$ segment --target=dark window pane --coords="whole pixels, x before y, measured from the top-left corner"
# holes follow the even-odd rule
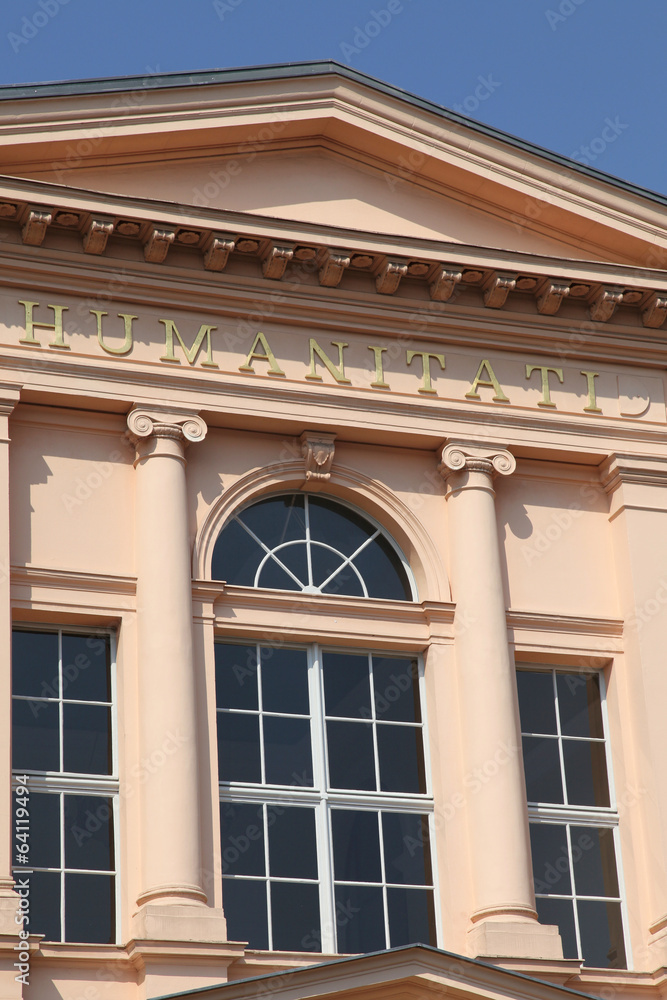
[[[622,969],[626,968],[626,960],[622,929],[621,903],[582,900],[577,903],[582,952],[585,966]]]
[[[436,946],[435,916],[432,890],[399,888],[390,888],[387,891],[390,938],[390,948],[398,947],[403,945],[419,943]]]
[[[344,788],[362,790],[376,790],[375,765],[374,761],[372,727],[372,723],[362,723],[330,721],[326,723],[330,787],[335,788]]]
[[[283,807],[271,804],[268,808],[269,867],[270,875],[274,877],[288,877],[308,879],[318,879],[315,822],[315,814],[312,808]]]
[[[567,830],[565,825],[535,823],[530,825],[531,850],[535,894],[547,894],[566,895],[572,892],[570,868],[567,841]]]
[[[308,719],[284,718],[265,716],[263,720],[266,783],[273,784],[308,786],[313,786],[313,776],[310,731],[310,723]]]
[[[334,869],[334,879],[338,881],[367,882],[382,882],[378,822],[378,812],[372,811],[333,809],[331,813]]]
[[[60,797],[56,794],[33,793],[29,797],[27,808],[29,812],[28,826],[22,825],[17,829],[15,823],[15,833],[29,831],[28,845],[30,849],[28,853],[30,866],[50,868],[60,867]],[[15,855],[20,852],[15,849]],[[15,841],[15,845],[22,842]],[[23,824],[22,820],[16,821]]]
[[[599,675],[565,674],[557,674],[557,685],[561,730],[564,735],[571,736],[602,738],[603,734],[600,702]]]
[[[259,716],[251,715],[217,712],[218,765],[220,781],[238,781],[260,783],[261,779],[259,732]]]
[[[311,544],[311,558],[313,582],[316,587],[320,587],[330,576],[335,575],[336,571],[340,568],[344,560],[340,554],[322,545],[315,543]]]
[[[305,541],[291,544],[279,548],[274,553],[276,559],[280,561],[300,582],[302,587],[307,586],[309,582],[308,573],[307,548]]]
[[[575,887],[577,895],[606,896],[619,896],[619,892],[614,845],[613,830],[609,828],[583,827],[571,826],[571,833]]]
[[[242,586],[254,586],[255,575],[260,562],[265,553],[261,547],[235,519],[224,527],[217,540],[213,551],[211,572],[213,580],[223,580],[231,585]]]
[[[239,517],[270,550],[277,545],[288,541],[305,538],[304,496],[299,493],[277,497],[271,497],[253,504],[242,512]]]
[[[373,676],[376,717],[384,721],[421,722],[419,701],[418,670],[417,660],[407,659],[381,658],[373,656]]]
[[[61,883],[61,877],[59,873],[41,872],[34,872],[28,876],[16,870],[13,877],[17,880],[29,879],[29,894],[30,907],[29,917],[30,923],[24,928],[32,934],[44,934],[47,941],[61,941],[61,895],[60,891]]]
[[[289,575],[273,558],[269,558],[264,565],[260,573],[257,586],[262,588],[297,591],[302,591],[302,586]]]
[[[269,945],[266,897],[266,882],[223,878],[223,907],[227,925],[227,937],[229,941],[247,942],[250,949],[267,950]]]
[[[38,632],[29,632],[15,629],[12,634],[12,683],[13,693],[35,697],[59,698],[58,662],[58,633]]]
[[[262,702],[264,711],[309,715],[308,669],[307,655],[305,650],[262,647],[260,651],[262,670]]]
[[[58,704],[35,700],[25,701],[14,698],[12,709],[13,730],[12,737],[12,765],[15,770],[33,770],[60,771]]]
[[[389,542],[379,535],[354,558],[354,563],[364,580],[370,597],[389,600],[412,600],[411,590],[405,570],[399,557]]]
[[[428,817],[424,815],[387,812],[382,812],[382,820],[384,847],[385,872],[386,882],[410,885],[432,885],[429,838]]]
[[[322,659],[323,664],[325,703],[325,711],[328,716],[368,719],[372,717],[368,657],[363,655],[325,652]]]
[[[113,876],[101,875],[65,874],[65,936],[67,941],[97,943],[115,943],[115,897]]]
[[[366,596],[359,576],[352,568],[350,564],[346,564],[326,585],[321,588],[322,594],[335,595],[339,594],[349,596],[363,597]]]
[[[79,634],[62,634],[62,672],[63,698],[68,699],[94,701],[111,701],[110,674],[110,640],[108,636]]]
[[[563,795],[559,756],[557,739],[522,737],[524,768],[528,801],[542,802],[563,803]]]
[[[110,709],[102,706],[71,704],[64,703],[63,708],[63,719],[64,731],[63,742],[64,760],[63,767],[64,771],[93,774],[111,774],[112,770],[110,727]]]
[[[222,874],[265,875],[265,870],[263,806],[256,804],[248,804],[221,802],[220,807]]]
[[[335,888],[337,938],[337,952],[343,954],[353,954],[374,952],[387,948],[384,921],[382,889],[378,887],[342,885]]]
[[[563,751],[568,799],[568,803],[578,805],[605,806],[610,805],[604,744],[580,740],[563,740]]]
[[[567,900],[536,898],[536,906],[539,922],[545,925],[554,925],[558,926],[562,941],[564,959],[577,958],[578,953],[574,918],[573,901]]]
[[[321,941],[319,907],[319,886],[305,884],[272,882],[270,886],[271,898],[273,942],[273,949],[279,951],[316,951],[321,949]]]
[[[377,725],[377,736],[381,790],[389,792],[401,792],[426,793],[426,785],[421,728],[409,726]]]
[[[115,867],[113,857],[113,820],[112,799],[104,797],[65,794],[64,802],[65,868],[113,871]]]
[[[533,671],[517,670],[517,682],[521,727],[521,731],[526,733],[557,734],[557,729],[553,677],[551,673]]]
[[[217,708],[228,708],[254,710],[258,710],[257,665],[256,646],[215,643],[216,703]]]
[[[319,497],[309,499],[310,535],[313,540],[326,543],[348,556],[358,549],[361,544],[375,532],[376,528],[358,514],[331,501]]]

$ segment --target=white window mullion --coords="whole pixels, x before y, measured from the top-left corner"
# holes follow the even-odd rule
[[[313,763],[314,788],[319,791],[319,803],[315,810],[318,868],[320,887],[320,916],[322,951],[333,953],[336,948],[336,916],[332,846],[327,773],[328,775],[325,711],[321,648],[315,644],[309,648],[308,674],[311,715],[311,748]]]
[[[258,721],[259,737],[260,759],[260,771],[261,781],[262,785],[266,784],[263,720],[263,711],[261,651],[261,646],[257,643],[256,648],[257,674],[258,700]]]
[[[65,820],[64,813],[65,809],[64,794],[62,791],[59,795],[60,848],[60,905],[61,927],[61,941],[66,941],[65,930],[65,828]]]

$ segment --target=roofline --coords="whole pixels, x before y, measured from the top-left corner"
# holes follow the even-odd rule
[[[155,90],[177,88],[319,76],[330,74],[346,78],[495,140],[506,143],[531,155],[536,156],[595,180],[611,185],[626,192],[667,206],[667,196],[578,162],[560,154],[473,119],[333,60],[312,61],[264,65],[260,66],[137,76],[125,76],[30,84],[13,84],[0,87],[0,101],[125,92],[129,90],[146,89]]]
[[[335,958],[311,965],[281,970],[241,979],[227,980],[213,985],[198,987],[161,996],[156,1000],[175,1000],[198,996],[204,997],[208,993],[222,989],[243,986],[252,983],[295,976],[299,974],[341,965],[357,963],[382,956],[390,957],[399,953],[413,950],[429,952],[437,956],[441,956],[494,972],[501,976],[506,975],[531,983],[549,987],[570,997],[582,1000],[595,1000],[594,996],[557,983],[532,976],[475,958],[471,958],[423,943],[415,943],[363,954]]]

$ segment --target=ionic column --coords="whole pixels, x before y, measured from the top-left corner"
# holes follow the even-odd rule
[[[137,903],[187,904],[207,902],[201,880],[199,786],[192,625],[191,569],[186,489],[185,450],[188,443],[203,441],[208,427],[198,415],[171,410],[137,408],[128,415],[129,436],[136,448],[135,524],[137,587],[137,642],[140,740],[140,758],[154,762],[141,789],[142,888]]]
[[[512,957],[563,958],[557,929],[538,925],[531,870],[527,806],[520,745],[514,664],[508,646],[506,615],[493,483],[494,477],[510,475],[516,468],[515,458],[505,449],[452,442],[444,446],[440,470],[447,483],[450,559],[453,595],[456,603],[455,643],[465,747],[466,773],[479,776],[471,786],[466,800],[474,898],[470,944],[474,954]]]

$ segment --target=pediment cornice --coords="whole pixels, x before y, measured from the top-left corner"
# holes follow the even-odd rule
[[[541,255],[413,237],[395,236],[272,218],[251,213],[215,211],[138,198],[96,193],[44,182],[0,177],[0,220],[34,256],[48,249],[53,264],[52,233],[58,236],[57,244],[88,258],[113,258],[113,242],[143,248],[144,261],[158,268],[173,261],[175,251],[189,255],[188,270],[194,265],[218,283],[231,260],[251,262],[268,287],[302,281],[306,275],[317,275],[325,296],[340,285],[346,273],[354,273],[370,296],[407,298],[418,306],[426,297],[437,303],[460,303],[460,292],[467,292],[466,304],[491,311],[534,313],[535,317],[556,317],[564,301],[576,308],[568,316],[592,331],[619,320],[618,309],[623,306],[623,325],[657,331],[667,319],[667,272],[657,269]]]

